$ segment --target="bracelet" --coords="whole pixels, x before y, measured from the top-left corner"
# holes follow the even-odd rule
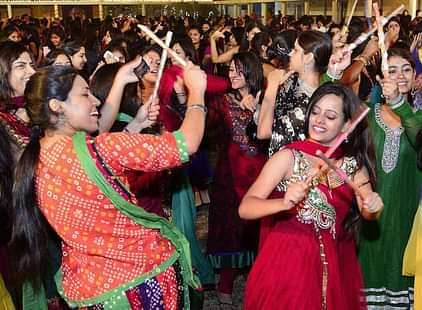
[[[176,93],[176,96],[181,96],[186,97],[186,93]]]
[[[328,70],[327,71],[326,73],[327,75],[332,81],[337,80],[337,81],[341,79],[343,74],[343,72],[337,73],[333,73]]]
[[[193,104],[188,106],[186,111],[192,110],[193,109],[197,109],[201,110],[205,113],[207,113],[207,107],[205,105],[201,104]]]

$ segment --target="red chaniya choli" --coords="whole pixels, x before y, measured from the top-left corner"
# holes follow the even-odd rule
[[[344,230],[343,223],[350,210],[354,196],[352,189],[334,174],[330,173],[328,178],[323,178],[311,189],[305,202],[290,210],[265,218],[261,223],[260,252],[248,277],[245,294],[245,309],[288,309],[303,310],[313,309],[346,310],[367,309],[361,301],[362,277],[355,250],[355,241],[353,235]],[[325,151],[326,147],[306,140],[289,144],[286,148],[291,150],[294,156],[294,164],[293,173],[290,179],[279,184],[283,190],[282,197],[290,182],[304,180],[312,166],[303,154],[315,155],[317,150]],[[357,164],[353,157],[343,157],[341,168],[351,177],[357,171]],[[336,152],[333,156],[338,159],[342,158],[341,152]]]

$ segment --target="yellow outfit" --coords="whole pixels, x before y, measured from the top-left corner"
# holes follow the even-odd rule
[[[406,276],[415,276],[414,285],[414,309],[422,309],[422,197],[414,220],[411,234],[404,254],[403,263],[403,268],[402,273]]]
[[[0,274],[0,309],[5,310],[15,310],[15,308],[10,295],[4,283],[2,276]]]

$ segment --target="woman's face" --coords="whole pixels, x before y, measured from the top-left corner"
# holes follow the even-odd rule
[[[394,30],[398,32],[400,29],[400,25],[395,21],[391,21],[388,25],[388,30],[393,30],[394,32]]]
[[[157,79],[158,72],[160,64],[160,55],[158,54],[154,51],[150,51],[144,55],[143,58],[147,64],[148,64],[150,69],[143,77],[143,81],[145,81],[151,83],[155,83]]]
[[[113,52],[112,50],[112,54],[116,57],[117,60],[118,58],[118,62],[123,63],[123,64],[126,63],[126,59],[124,55],[118,50],[114,50]]]
[[[90,91],[87,83],[82,77],[76,76],[71,90],[69,93],[68,97],[62,105],[65,118],[65,127],[72,133],[81,130],[90,133],[92,133],[98,130],[98,120],[99,114],[96,107],[99,106],[100,102]]]
[[[197,29],[191,29],[188,34],[191,39],[192,43],[195,45],[199,44],[201,39],[201,35]]]
[[[107,45],[112,41],[112,39],[109,31],[106,31],[106,33],[103,39],[104,44]]]
[[[15,42],[21,42],[22,38],[20,32],[16,31],[14,31],[8,36],[8,40]]]
[[[292,50],[289,55],[290,59],[290,70],[292,70],[296,72],[300,72],[304,67],[304,52],[303,48],[299,45],[297,39]]]
[[[402,94],[407,94],[412,90],[415,78],[415,71],[407,60],[399,56],[393,56],[388,58],[388,67],[389,77],[397,80],[399,91]]]
[[[247,39],[250,43],[251,42],[256,33],[260,33],[261,31],[258,27],[254,27],[254,28],[250,30],[247,34]]]
[[[61,37],[56,34],[52,33],[54,34],[51,34],[50,39],[51,44],[55,47],[57,47],[61,45],[62,43]]]
[[[176,43],[172,48],[176,53],[179,56],[184,60],[188,60],[186,54],[182,48],[179,43]],[[173,56],[170,56],[173,65],[174,64],[181,65],[176,61]]]
[[[208,23],[204,23],[203,25],[202,23],[202,31],[205,33],[210,30],[211,27],[210,26]]]
[[[79,51],[72,56],[71,57],[72,66],[77,70],[82,70],[87,61],[87,60],[84,47],[81,47]]]
[[[31,76],[35,73],[34,66],[33,62],[28,52],[24,52],[12,63],[11,67],[11,71],[9,77],[9,82],[12,88],[13,92],[13,96],[23,96],[26,85]]]
[[[229,45],[233,47],[239,45],[239,42],[237,42],[235,37],[232,33],[229,38]]]
[[[340,32],[340,28],[334,27],[330,29],[330,33],[333,38],[337,33],[338,33]]]
[[[309,118],[309,124],[308,131],[310,139],[318,142],[323,145],[330,146],[341,131],[345,129],[347,125],[344,121],[343,106],[342,99],[336,95],[328,94],[323,97],[312,107]]]
[[[231,83],[232,89],[237,90],[244,88],[247,86],[245,77],[243,72],[237,68],[234,61],[231,61],[229,69],[229,78]]]
[[[56,59],[53,63],[54,66],[70,66],[72,65],[70,60],[69,60],[68,56],[63,54],[59,54],[56,58]]]

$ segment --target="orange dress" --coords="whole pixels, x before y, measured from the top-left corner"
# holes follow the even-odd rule
[[[161,235],[159,230],[143,227],[119,211],[88,177],[82,168],[73,146],[71,137],[64,137],[49,147],[42,147],[36,175],[36,188],[39,207],[50,224],[62,240],[61,290],[65,298],[71,306],[87,306],[110,299],[109,293],[122,288],[126,289],[135,286],[136,279],[143,275],[154,273],[165,309],[178,309],[178,295],[177,274],[172,263],[164,270],[154,270],[167,261],[174,262],[176,250],[173,244]],[[106,133],[93,138],[87,138],[103,161],[103,166],[127,185],[126,174],[129,170],[156,171],[177,166],[188,160],[183,137],[167,133],[160,136],[120,133]],[[135,199],[129,192],[128,201],[136,203]]]

